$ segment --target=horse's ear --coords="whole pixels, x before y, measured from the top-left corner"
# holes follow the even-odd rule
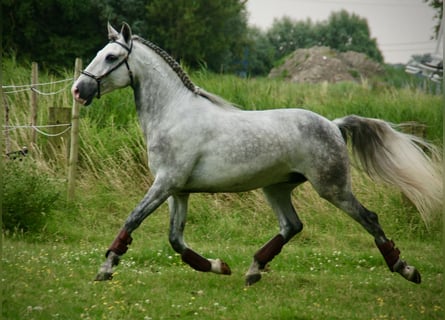
[[[121,34],[123,37],[126,43],[129,43],[131,39],[132,35],[132,32],[130,27],[127,23],[123,22],[122,28],[121,30]]]
[[[107,24],[108,32],[108,36],[109,40],[117,40],[118,36],[119,38],[119,33],[113,28],[109,22]]]

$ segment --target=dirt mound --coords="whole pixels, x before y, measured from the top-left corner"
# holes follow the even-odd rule
[[[268,76],[274,78],[279,77],[294,82],[301,82],[314,83],[325,82],[357,81],[363,78],[368,78],[375,75],[383,73],[384,69],[380,64],[370,59],[364,54],[352,51],[344,52],[338,52],[327,47],[314,47],[307,49],[298,49],[289,56],[282,65],[271,70]]]

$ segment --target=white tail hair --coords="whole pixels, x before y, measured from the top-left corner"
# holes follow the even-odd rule
[[[345,139],[350,135],[353,153],[362,170],[366,172],[373,179],[377,178],[400,189],[405,195],[417,208],[424,222],[428,226],[433,214],[441,210],[443,202],[443,187],[441,157],[437,148],[420,137],[400,132],[395,130],[396,126],[382,120],[367,118],[352,115],[333,120],[340,129]]]

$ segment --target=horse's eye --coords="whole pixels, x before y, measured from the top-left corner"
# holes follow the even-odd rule
[[[113,62],[117,60],[118,58],[118,57],[112,54],[110,54],[106,56],[106,61],[109,62]]]

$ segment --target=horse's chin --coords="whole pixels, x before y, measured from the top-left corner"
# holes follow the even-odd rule
[[[86,92],[88,93],[83,97],[80,98],[83,100],[83,105],[85,106],[89,106],[92,102],[96,96],[97,94],[97,90],[93,90],[95,91]]]
[[[85,106],[89,106],[91,104],[94,97],[90,97],[92,98],[88,98],[86,101],[85,99],[83,105]]]
[[[75,98],[75,99],[77,103],[78,103],[84,106],[89,106],[91,104],[94,97],[92,97],[85,99],[78,97]]]

